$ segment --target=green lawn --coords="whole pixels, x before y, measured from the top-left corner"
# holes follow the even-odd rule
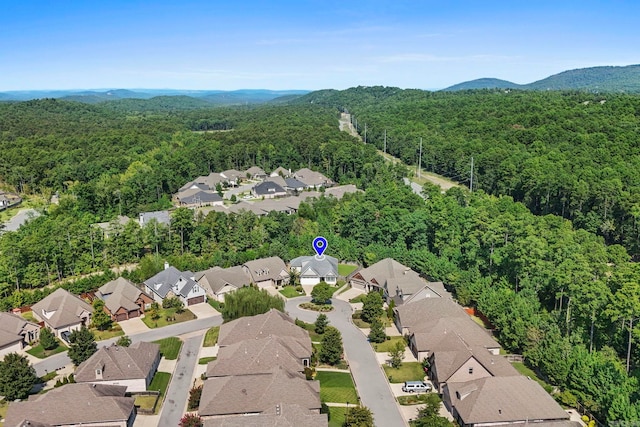
[[[38,322],[33,315],[32,311],[28,311],[28,312],[21,313],[21,316],[25,319],[31,322],[38,323]]]
[[[426,393],[419,394],[413,394],[405,396],[398,396],[397,398],[399,405],[408,405],[425,404],[429,395]]]
[[[414,381],[423,380],[425,376],[424,371],[420,363],[416,362],[403,362],[400,368],[396,369],[386,365],[382,366],[385,372],[391,383],[402,383],[406,381]]]
[[[147,390],[152,390],[159,391],[163,397],[165,395],[169,383],[171,379],[171,374],[166,372],[156,372]]]
[[[118,324],[114,324],[111,328],[107,329],[108,330],[101,331],[95,328],[90,328],[90,331],[94,334],[96,341],[100,341],[109,339],[115,337],[124,335],[124,331],[122,329]]]
[[[536,373],[522,362],[512,362],[513,367],[520,373],[524,376],[527,376],[539,383],[545,390],[548,390],[553,387],[546,383],[545,381],[538,377]]]
[[[323,335],[315,333],[315,324],[311,323],[308,323],[298,320],[297,324],[301,327],[308,331],[310,338],[312,342],[321,342],[323,337]]]
[[[329,407],[329,420],[328,427],[343,427],[345,421],[346,407]]]
[[[219,312],[221,312],[224,304],[216,300],[209,297],[207,297],[207,302],[208,304]]]
[[[203,345],[203,347],[212,347],[216,345],[218,339],[220,327],[219,326],[215,326],[215,327],[210,328],[205,335]]]
[[[160,351],[162,355],[168,360],[173,360],[177,359],[179,353],[182,345],[182,341],[176,337],[169,337],[161,340],[154,341],[155,343],[160,344]]]
[[[212,357],[204,357],[199,359],[198,364],[203,365],[205,365],[212,361],[216,360],[218,358],[214,356]]]
[[[156,328],[163,327],[169,325],[191,320],[196,319],[196,316],[190,311],[185,309],[182,313],[176,313],[176,309],[160,309],[159,312],[160,317],[157,319],[152,319],[148,312],[141,320],[150,328]]]
[[[4,420],[6,416],[8,408],[8,403],[4,400],[3,399],[0,403],[0,420]],[[3,425],[3,423],[0,423],[0,425]]]
[[[27,351],[29,354],[40,359],[43,359],[52,355],[66,351],[67,347],[62,344],[58,339],[58,346],[51,350],[46,350],[39,344],[28,350]]]
[[[323,402],[343,403],[350,402],[354,403],[357,402],[357,393],[352,379],[351,374],[342,372],[317,371],[316,375],[316,379],[320,381],[320,397]]]
[[[345,277],[349,275],[351,273],[359,267],[357,265],[347,264],[338,264],[338,274]]]
[[[350,303],[363,303],[367,295],[366,293],[363,293],[349,300]]]
[[[389,339],[382,343],[372,343],[374,351],[387,353],[393,350],[397,342],[401,342],[406,345],[404,337],[400,336],[387,337]],[[406,349],[405,352],[409,351],[411,350]]]
[[[306,295],[304,291],[300,292],[296,291],[296,290],[294,286],[286,286],[278,292],[284,296],[284,297],[289,298],[293,298]]]

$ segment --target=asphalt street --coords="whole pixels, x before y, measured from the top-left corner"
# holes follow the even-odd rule
[[[161,425],[165,426],[177,426],[184,413],[189,395],[189,391],[193,383],[193,375],[199,352],[205,332],[206,331],[202,331],[196,335],[185,340],[178,358],[177,362],[164,402],[160,416]]]
[[[197,331],[209,329],[210,327],[222,325],[222,317],[219,315],[207,318],[197,319],[168,326],[162,328],[152,329],[148,331],[130,336],[132,342],[136,342],[141,341],[150,342],[169,337],[182,335]],[[71,363],[66,351],[49,357],[33,365],[38,376],[42,376],[49,372],[59,369]],[[97,343],[99,347],[107,346],[117,341],[117,337]]]
[[[375,424],[380,427],[393,426],[407,426],[399,410],[386,377],[377,360],[374,352],[366,337],[351,321],[352,310],[349,303],[333,298],[332,303],[335,309],[327,314],[330,324],[340,330],[342,337],[345,352],[362,404],[370,409],[374,416]],[[286,301],[286,310],[290,316],[311,323],[315,322],[318,313],[299,309],[298,305],[303,302],[310,301],[311,297],[301,297]]]

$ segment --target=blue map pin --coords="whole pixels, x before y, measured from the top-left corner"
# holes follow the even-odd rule
[[[318,257],[322,257],[328,245],[327,240],[323,237],[318,236],[320,237],[316,237],[313,241],[313,247]]]

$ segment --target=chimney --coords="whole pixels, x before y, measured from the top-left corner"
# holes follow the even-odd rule
[[[166,260],[164,263],[164,270],[167,270],[169,267],[170,266],[168,262]]]

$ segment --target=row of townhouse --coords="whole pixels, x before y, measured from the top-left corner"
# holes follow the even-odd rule
[[[428,375],[434,386],[443,397],[444,404],[461,427],[525,425],[529,424],[553,427],[578,426],[569,420],[569,416],[537,382],[520,374],[500,353],[501,347],[485,329],[474,322],[462,307],[449,298],[424,298],[394,308],[396,327],[408,338],[409,346],[417,360],[428,360]]]
[[[260,168],[255,166],[245,171],[240,171],[232,169],[218,173],[213,172],[205,176],[200,176],[181,187],[173,197],[174,203],[178,206],[188,207],[223,206],[223,197],[218,190],[224,187],[236,187],[242,184],[246,184],[246,189],[251,192],[252,197],[268,199],[283,197],[310,189],[318,189],[334,186],[333,182],[323,174],[306,168],[293,172],[280,167],[273,171],[270,175]],[[229,198],[235,193],[231,192],[224,196]]]

